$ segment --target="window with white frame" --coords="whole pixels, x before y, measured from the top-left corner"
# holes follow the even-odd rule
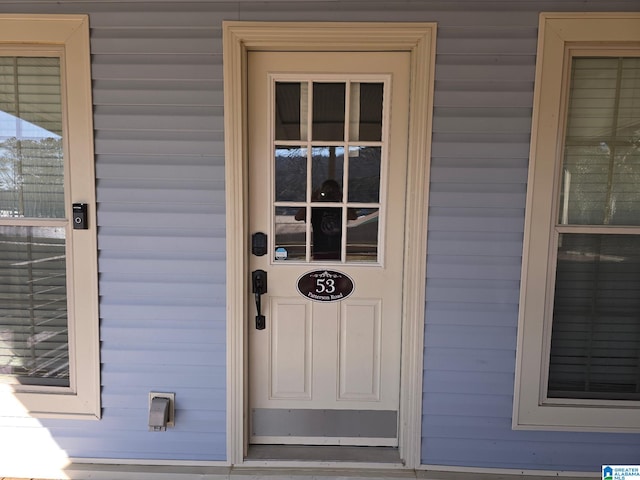
[[[513,426],[519,428],[607,431],[640,431],[640,15],[636,14],[542,14],[540,24],[522,277]]]
[[[640,57],[609,56],[593,57],[573,56],[571,63],[570,82],[558,207],[555,287],[547,395],[553,398],[583,398],[613,400],[640,400]]]
[[[0,400],[6,415],[24,414],[96,418],[100,416],[98,339],[97,256],[95,214],[95,192],[88,20],[86,16],[47,16],[1,15],[0,23]],[[84,204],[88,211],[87,228],[74,228],[73,204]]]

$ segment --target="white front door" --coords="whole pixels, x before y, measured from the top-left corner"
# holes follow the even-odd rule
[[[267,285],[263,296],[252,292],[253,285],[247,285],[249,307],[249,385],[250,443],[275,444],[355,445],[398,446],[398,436],[402,301],[410,52],[248,52],[249,231],[255,235],[250,256],[250,269],[258,272],[257,282]]]

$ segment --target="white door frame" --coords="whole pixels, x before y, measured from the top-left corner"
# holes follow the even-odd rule
[[[247,80],[246,76],[247,52],[252,50],[313,51],[407,51],[411,53],[410,115],[409,122],[404,265],[402,303],[401,387],[399,423],[399,450],[406,467],[415,468],[420,464],[423,360],[423,351],[428,195],[430,165],[436,30],[436,23],[406,23],[238,22],[223,22],[225,148],[227,284],[227,462],[234,465],[242,464],[247,446],[247,375],[247,317],[249,313],[247,297],[249,261],[248,190]]]

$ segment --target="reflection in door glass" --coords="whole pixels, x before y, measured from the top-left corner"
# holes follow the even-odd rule
[[[381,147],[349,147],[349,161],[348,202],[375,203],[379,201],[381,163]]]
[[[336,207],[312,207],[311,221],[312,227],[312,256],[313,260],[341,260],[342,219],[342,208]]]
[[[302,105],[307,103],[306,99],[308,88],[306,83],[277,82],[275,88],[275,136],[276,140],[307,140],[306,136],[307,122],[306,115],[302,110]]]
[[[350,141],[381,141],[382,137],[383,91],[383,83],[361,83],[355,82],[351,84],[350,99]]]
[[[275,201],[306,201],[307,160],[307,149],[299,146],[276,146],[275,153]]]
[[[306,237],[305,206],[300,207],[275,207],[275,246],[274,259],[277,261],[294,260],[306,260]]]
[[[343,188],[344,154],[344,147],[314,147],[312,150],[312,200],[333,201],[341,201],[342,197],[341,193]],[[340,192],[338,199],[329,200],[326,198],[320,199],[319,195],[322,184],[329,179],[335,180],[338,184]]]
[[[345,83],[313,83],[313,112],[312,135],[313,140],[334,141],[344,141],[345,113]]]
[[[379,223],[379,209],[358,209],[355,220],[349,220],[347,227],[347,261],[362,262],[377,262],[377,256],[378,233]]]

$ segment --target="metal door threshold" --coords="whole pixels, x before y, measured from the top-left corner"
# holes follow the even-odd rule
[[[247,460],[295,461],[326,462],[345,462],[368,463],[402,464],[398,448],[392,447],[369,447],[347,446],[318,446],[284,445],[249,445]]]

